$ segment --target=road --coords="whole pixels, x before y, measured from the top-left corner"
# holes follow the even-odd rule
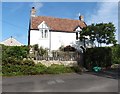
[[[9,77],[3,77],[2,80],[2,91],[5,92],[118,92],[118,79],[116,79],[105,77],[94,75],[95,74],[85,73],[80,74],[74,73],[67,73],[69,74],[52,75],[41,75],[27,76]]]

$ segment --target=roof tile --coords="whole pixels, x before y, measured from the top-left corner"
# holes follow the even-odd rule
[[[50,17],[42,16],[37,16],[32,18],[32,22],[31,29],[38,29],[38,25],[42,23],[44,21],[45,21],[47,25],[51,28],[50,30],[58,31],[62,31],[73,32],[77,26],[80,26],[81,28],[86,27],[86,26],[85,22],[78,20],[67,19],[59,18]]]

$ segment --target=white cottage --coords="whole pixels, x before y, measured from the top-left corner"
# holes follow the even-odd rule
[[[83,16],[81,16],[80,15],[79,20],[67,19],[51,17],[41,16],[37,16],[35,15],[36,11],[34,7],[32,7],[31,13],[31,17],[29,26],[28,39],[28,45],[31,45],[38,44],[40,48],[40,46],[41,46],[45,48],[48,48],[51,52],[51,50],[55,50],[59,49],[60,46],[65,46],[70,45],[72,46],[77,40],[78,42],[79,35],[78,33],[83,30],[81,29],[84,27],[86,27],[86,24],[83,19]]]

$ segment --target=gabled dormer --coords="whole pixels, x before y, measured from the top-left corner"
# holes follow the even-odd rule
[[[42,22],[42,23],[38,25],[38,28],[40,32],[41,38],[45,39],[48,38],[49,34],[49,29],[50,29],[48,25],[47,25],[45,21]]]
[[[76,32],[76,40],[78,40],[80,36],[80,33],[82,30],[80,26],[77,26],[74,31]]]

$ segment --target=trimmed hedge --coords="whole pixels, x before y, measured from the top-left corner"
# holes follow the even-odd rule
[[[27,46],[9,46],[1,45],[2,47],[2,58],[3,62],[6,58],[14,58],[19,60],[23,60],[23,58],[27,58],[27,56],[29,52],[29,47]]]
[[[117,45],[110,48],[112,48],[112,60],[113,64],[120,64],[120,44]]]
[[[64,73],[68,73],[73,71],[70,67],[66,67],[63,65],[52,64],[51,66],[47,68],[46,73],[49,74],[57,74]]]
[[[112,62],[112,51],[110,47],[98,47],[94,48],[88,48],[86,49],[85,58],[85,65],[87,69],[91,69],[96,66],[103,67],[107,67],[111,66]]]
[[[8,65],[2,66],[2,72],[3,76],[10,76],[25,75],[32,75],[47,74],[59,74],[64,73],[77,72],[81,72],[81,69],[78,67],[66,67],[62,65],[58,65],[54,64],[49,67],[45,67],[47,66],[41,64],[37,64],[33,66],[23,65],[10,65],[12,64]]]
[[[10,58],[12,57],[5,59],[2,61],[2,64],[3,66],[8,65],[23,65],[34,66],[35,65],[34,61],[30,60],[21,60],[14,58]]]

